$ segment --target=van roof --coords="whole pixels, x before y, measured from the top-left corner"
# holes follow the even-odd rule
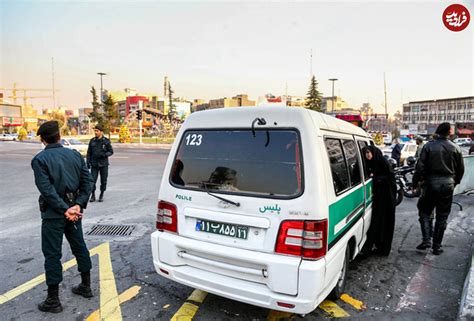
[[[239,107],[223,108],[201,111],[193,113],[187,118],[185,123],[187,127],[202,128],[213,128],[226,126],[240,127],[244,124],[250,126],[253,119],[257,117],[272,117],[286,122],[290,121],[295,125],[301,124],[303,120],[307,120],[311,118],[319,129],[346,133],[360,136],[369,137],[366,131],[346,121],[321,113],[300,107],[268,106],[250,106],[248,107]]]

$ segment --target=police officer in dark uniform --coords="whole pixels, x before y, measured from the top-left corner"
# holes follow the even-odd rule
[[[421,195],[418,202],[419,218],[422,234],[422,243],[416,248],[422,250],[432,247],[433,254],[438,255],[442,253],[442,241],[447,224],[447,220],[451,210],[454,189],[455,185],[459,184],[464,174],[464,168],[462,152],[458,146],[447,139],[451,132],[451,125],[446,122],[439,125],[436,131],[438,136],[436,140],[428,142],[422,149],[418,160],[413,178],[413,185],[416,189],[421,182]],[[431,214],[436,207],[436,220],[434,230],[432,232]],[[433,238],[433,243],[431,246],[431,234]]]
[[[93,181],[93,187],[90,202],[95,202],[96,200],[95,193],[97,180],[100,172],[100,191],[99,202],[103,202],[104,194],[107,185],[108,169],[109,164],[108,157],[113,156],[113,150],[111,145],[110,140],[103,135],[103,127],[99,124],[95,126],[95,137],[90,140],[88,149],[87,154],[87,165],[91,170]]]
[[[46,283],[48,287],[48,294],[46,300],[38,305],[40,311],[57,313],[62,311],[62,306],[59,299],[59,285],[62,280],[62,267],[61,263],[63,234],[65,235],[70,245],[73,254],[76,258],[82,281],[80,285],[72,288],[73,293],[88,297],[93,296],[90,286],[90,278],[91,262],[89,252],[83,238],[81,221],[83,210],[86,208],[92,187],[92,179],[84,161],[79,152],[65,148],[59,143],[60,139],[58,121],[49,121],[40,126],[38,131],[45,148],[32,159],[31,164],[35,178],[35,183],[40,193],[39,202],[42,220],[41,241],[42,251],[45,258],[45,265]]]

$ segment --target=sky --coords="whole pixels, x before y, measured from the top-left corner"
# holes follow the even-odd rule
[[[142,1],[29,1],[0,0],[0,87],[11,87],[14,81],[18,87],[37,88],[52,88],[52,56],[54,62],[57,103],[73,109],[91,106],[90,87],[100,88],[100,79],[96,72],[106,72],[104,88],[113,91],[135,88],[140,92],[163,94],[163,79],[167,75],[176,96],[192,99],[213,99],[245,93],[255,100],[264,94],[306,96],[311,74],[315,75],[323,96],[332,96],[331,78],[339,78],[335,83],[335,95],[341,96],[351,107],[357,108],[369,101],[378,113],[383,111],[385,73],[389,113],[393,113],[409,101],[468,96],[474,95],[474,16],[474,1],[330,1],[280,1],[276,2],[238,1],[174,1],[170,2]],[[450,3],[463,3],[471,13],[471,22],[467,29],[460,32],[449,31],[442,22],[443,11]],[[31,100],[37,108],[54,106],[52,99]],[[48,95],[37,91],[36,95]]]

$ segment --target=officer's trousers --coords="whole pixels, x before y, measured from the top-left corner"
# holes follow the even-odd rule
[[[96,183],[100,172],[100,191],[103,192],[106,190],[108,174],[108,166],[104,166],[102,167],[91,167],[91,173],[93,180],[94,184],[93,185],[92,193],[95,193],[96,187]]]
[[[433,210],[436,210],[436,218],[433,235],[433,248],[439,248],[441,245],[445,230],[447,226],[447,221],[451,210],[454,188],[454,183],[452,179],[440,179],[438,180],[433,180],[424,184],[422,191],[422,195],[421,195],[417,205],[419,212],[421,228],[424,235],[424,241],[429,239],[429,228],[432,217],[431,217]]]
[[[59,284],[62,280],[62,263],[61,265],[63,233],[64,234],[70,245],[71,250],[77,261],[79,272],[88,272],[91,268],[90,254],[84,241],[81,220],[77,221],[75,224],[65,218],[59,219],[42,219],[42,251],[45,258],[45,265],[46,282],[47,286]]]

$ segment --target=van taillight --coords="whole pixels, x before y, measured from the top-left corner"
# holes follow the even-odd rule
[[[325,256],[327,249],[327,220],[311,221],[305,221],[300,220],[296,221],[284,221],[281,223],[275,249],[276,253],[286,254],[300,256],[305,259],[318,259]]]
[[[161,231],[168,231],[176,233],[178,232],[177,229],[178,224],[177,221],[177,210],[176,205],[163,201],[158,201],[158,209],[156,221],[156,228]]]

